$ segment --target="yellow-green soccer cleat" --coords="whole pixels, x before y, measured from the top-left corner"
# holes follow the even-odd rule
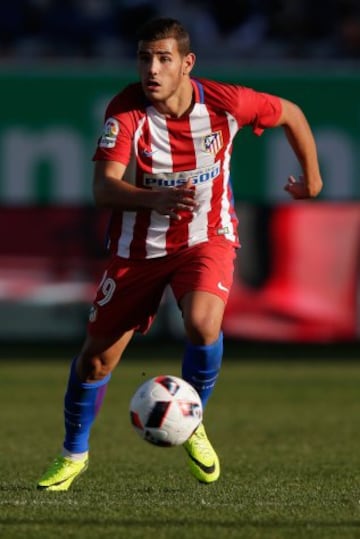
[[[203,424],[200,424],[191,436],[183,445],[189,457],[189,464],[190,470],[197,480],[203,483],[211,483],[217,480],[220,475],[220,465],[218,457],[210,442],[207,437]]]
[[[37,489],[51,491],[67,491],[74,480],[78,478],[83,472],[85,472],[88,466],[88,458],[82,459],[84,460],[75,461],[63,456],[58,456],[40,479],[37,485]]]

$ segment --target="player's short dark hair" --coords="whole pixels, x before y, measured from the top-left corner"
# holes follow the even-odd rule
[[[179,53],[184,56],[191,52],[190,37],[188,32],[178,20],[171,18],[161,17],[152,19],[147,22],[138,30],[137,35],[138,42],[143,41],[148,42],[171,38],[173,38],[177,41]]]

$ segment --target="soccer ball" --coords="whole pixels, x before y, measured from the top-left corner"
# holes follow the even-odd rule
[[[130,403],[130,420],[136,432],[146,441],[157,446],[168,447],[180,445],[187,440],[202,421],[203,410],[199,394],[189,383],[178,377],[170,375],[161,375],[145,381],[135,392]]]

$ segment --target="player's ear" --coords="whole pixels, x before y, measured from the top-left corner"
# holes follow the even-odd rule
[[[183,75],[189,75],[192,70],[195,64],[196,58],[195,54],[191,52],[184,57],[183,64]]]

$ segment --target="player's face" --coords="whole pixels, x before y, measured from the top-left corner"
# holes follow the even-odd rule
[[[187,79],[194,63],[194,55],[191,53],[183,57],[179,52],[177,43],[174,38],[169,38],[161,40],[148,42],[140,41],[138,51],[138,64],[141,82],[145,94],[149,100],[155,104],[168,101],[172,97],[180,94],[185,76]]]

